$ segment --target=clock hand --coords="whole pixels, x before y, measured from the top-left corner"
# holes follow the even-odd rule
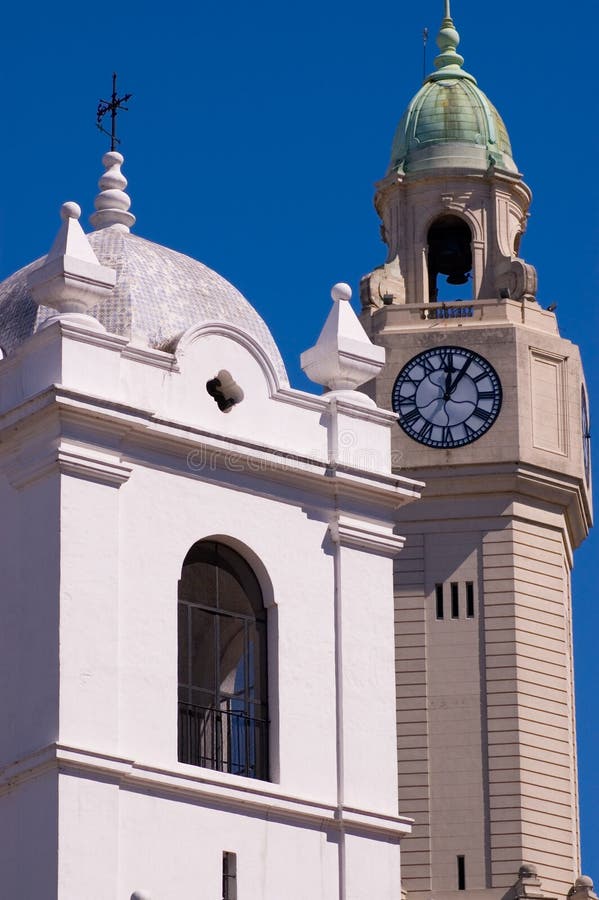
[[[452,374],[451,370],[447,370],[445,379],[444,394],[444,400],[448,400],[450,396],[450,391]]]
[[[465,374],[470,365],[471,360],[467,360],[464,366],[460,369],[456,378],[451,387],[450,391],[450,395],[454,393],[457,386]]]
[[[449,352],[447,359],[447,363],[444,369],[446,374],[444,390],[444,401],[448,400],[450,396],[451,380],[453,372],[457,371],[453,365],[453,354]]]

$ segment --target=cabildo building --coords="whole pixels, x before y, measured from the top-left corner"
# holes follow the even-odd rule
[[[3,895],[15,900],[182,900],[331,900],[416,900],[595,897],[590,879],[580,878],[569,581],[573,552],[591,525],[587,396],[578,349],[559,334],[556,317],[535,301],[536,271],[517,256],[531,195],[517,169],[503,120],[464,68],[447,2],[434,72],[412,100],[398,128],[389,169],[375,194],[389,256],[361,285],[361,323],[352,309],[347,285],[333,287],[333,305],[317,343],[301,357],[304,371],[325,393],[294,391],[268,327],[237,289],[199,262],[135,235],[120,153],[107,152],[89,237],[82,231],[78,204],[64,203],[60,228],[49,253],[0,284],[1,599],[0,866]],[[467,300],[450,299],[445,283],[466,286]]]

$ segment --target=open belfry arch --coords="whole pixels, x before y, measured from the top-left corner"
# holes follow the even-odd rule
[[[536,302],[536,270],[518,255],[532,196],[514,162],[509,136],[500,115],[463,66],[458,36],[447,1],[434,69],[409,104],[395,135],[388,172],[377,186],[375,201],[388,254],[383,264],[361,280],[362,322],[373,341],[387,350],[385,369],[366,388],[380,407],[393,408],[398,418],[393,450],[397,471],[426,482],[422,500],[398,514],[407,546],[396,562],[396,637],[399,793],[401,809],[415,819],[414,831],[402,844],[403,885],[410,898],[430,900],[464,892],[474,898],[518,896],[565,897],[580,870],[571,627],[570,575],[573,551],[584,539],[591,524],[591,477],[588,462],[588,415],[584,377],[578,348],[560,335],[555,314]],[[575,892],[591,891],[592,883],[582,878]]]

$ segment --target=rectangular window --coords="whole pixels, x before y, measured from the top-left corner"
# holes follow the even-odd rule
[[[459,602],[458,583],[451,583],[451,614],[452,618],[459,618]]]
[[[474,586],[473,582],[466,582],[466,612],[467,618],[474,618]]]
[[[444,619],[444,609],[443,588],[443,584],[435,584],[436,610],[436,619]]]
[[[236,854],[232,852],[224,851],[222,863],[222,900],[237,900],[237,877]]]
[[[462,891],[466,890],[465,858],[465,855],[457,855],[457,870],[458,890]]]

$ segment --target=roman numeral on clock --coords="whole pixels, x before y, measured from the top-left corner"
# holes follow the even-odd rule
[[[404,422],[409,425],[413,424],[420,417],[420,413],[418,409],[414,407],[411,411],[402,416]]]
[[[432,432],[433,426],[432,422],[425,421],[418,434],[419,439],[423,440],[427,440],[430,436]]]

